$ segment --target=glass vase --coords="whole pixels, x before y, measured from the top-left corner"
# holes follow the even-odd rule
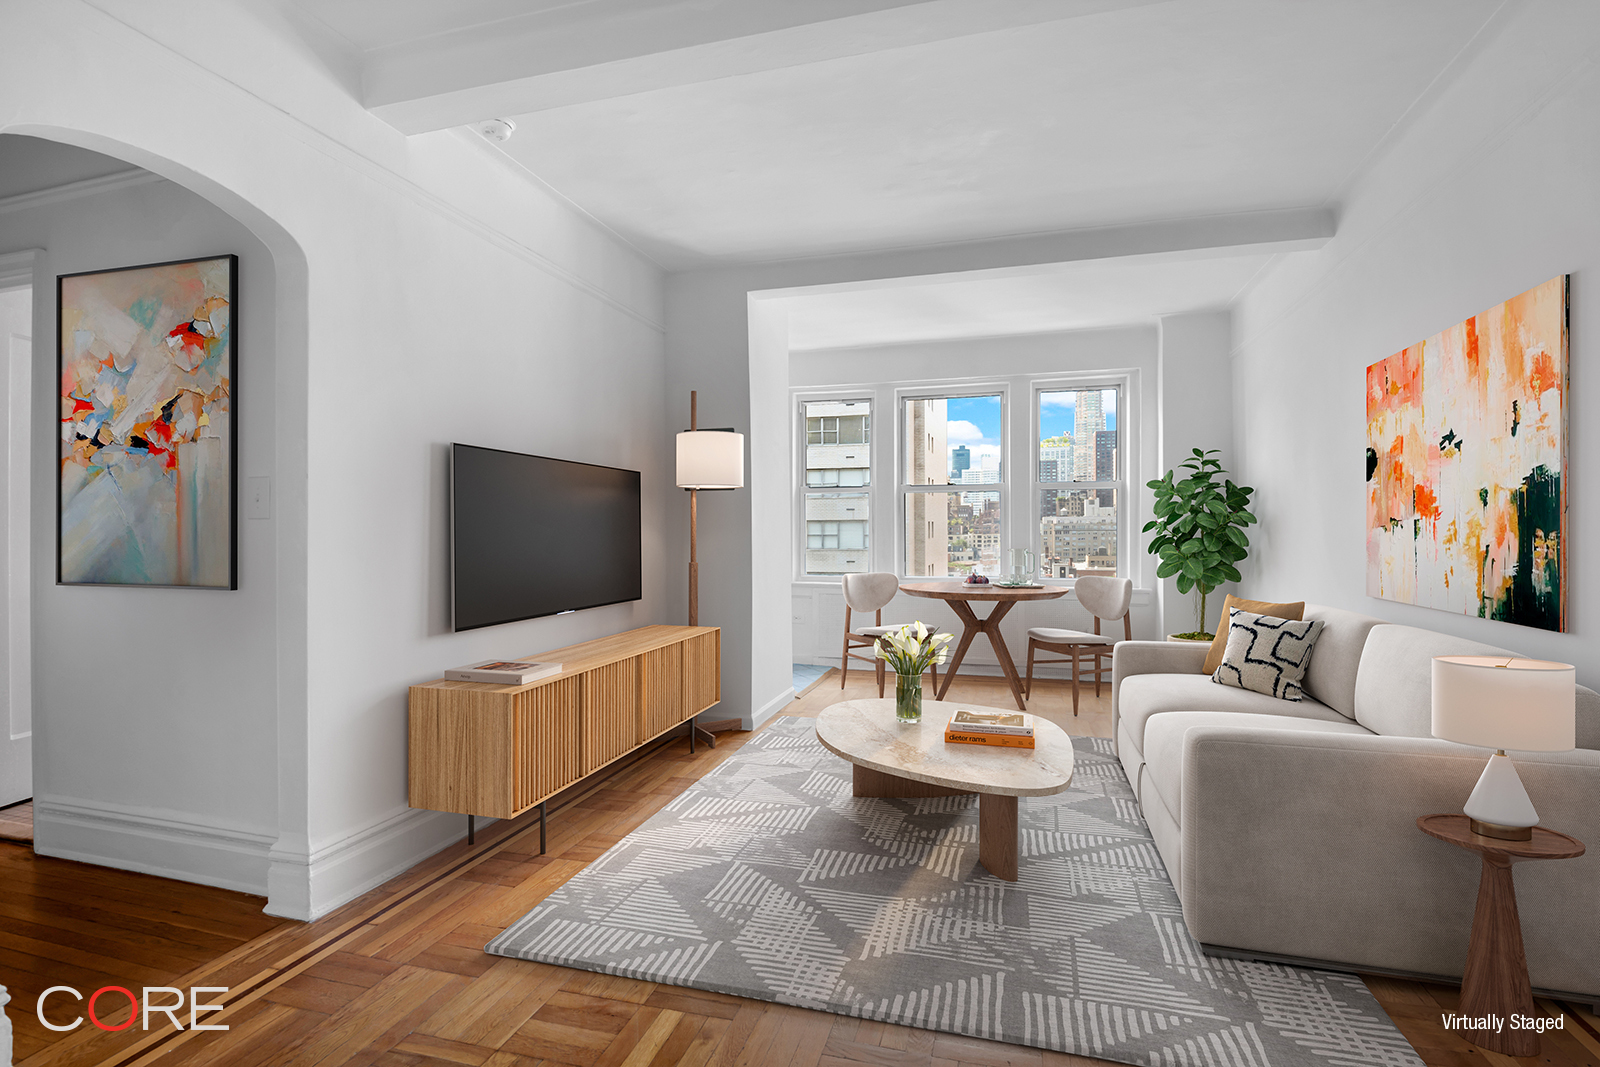
[[[919,723],[922,716],[922,674],[910,674],[896,673],[896,719],[902,723]]]

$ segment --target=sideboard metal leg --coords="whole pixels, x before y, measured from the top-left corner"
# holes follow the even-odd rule
[[[539,806],[540,850],[540,855],[544,855],[546,851],[546,833],[547,811],[546,802],[541,802]]]
[[[467,816],[468,822],[468,832],[467,839],[469,846],[475,845],[475,816],[470,814]]]
[[[697,729],[694,717],[688,720],[689,728],[689,753],[694,755]]]

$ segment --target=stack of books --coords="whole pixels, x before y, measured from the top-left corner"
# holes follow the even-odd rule
[[[488,660],[444,671],[445,680],[485,683],[514,686],[524,685],[539,679],[560,673],[562,665],[558,663],[527,661]]]
[[[1032,749],[1036,747],[1033,721],[1030,715],[996,710],[990,711],[962,708],[952,715],[946,728],[945,742],[955,743]]]

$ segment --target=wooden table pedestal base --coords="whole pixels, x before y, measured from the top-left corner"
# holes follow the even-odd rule
[[[1584,855],[1585,845],[1569,835],[1535,826],[1528,841],[1495,839],[1472,832],[1469,817],[1463,814],[1436,814],[1418,818],[1419,829],[1433,837],[1481,855],[1482,869],[1463,978],[1459,1014],[1468,1019],[1491,1019],[1489,1027],[1460,1029],[1462,1037],[1484,1049],[1512,1057],[1537,1056],[1541,1044],[1536,1031],[1512,1025],[1520,1017],[1531,1020],[1543,1014],[1534,1005],[1514,890],[1512,865],[1519,861],[1572,858]]]
[[[986,869],[997,878],[1013,882],[1018,880],[1018,805],[1016,796],[979,793],[979,860]],[[853,795],[858,797],[915,798],[971,795],[971,791],[939,786],[878,771],[853,764]]]
[[[1531,1018],[1541,1014],[1534,1004],[1515,898],[1511,860],[1486,852],[1482,856],[1482,870],[1462,988],[1459,1013],[1469,1018],[1495,1017],[1500,1022],[1500,1029],[1462,1029],[1464,1038],[1488,1050],[1515,1057],[1537,1056],[1540,1044],[1536,1031],[1510,1028],[1512,1014]]]

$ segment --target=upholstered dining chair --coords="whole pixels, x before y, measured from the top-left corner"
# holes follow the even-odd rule
[[[1124,624],[1124,640],[1131,640],[1131,623],[1129,615],[1132,589],[1132,580],[1098,576],[1084,576],[1077,579],[1073,590],[1079,602],[1093,617],[1093,633],[1037,626],[1028,630],[1026,694],[1030,699],[1036,650],[1062,654],[1068,659],[1038,659],[1039,663],[1071,663],[1073,714],[1078,716],[1080,692],[1080,664],[1086,662],[1094,676],[1096,697],[1101,693],[1102,674],[1111,669],[1115,639],[1101,634],[1101,620],[1112,622],[1121,619]]]
[[[871,654],[851,650],[874,645],[878,637],[900,627],[882,625],[881,610],[894,598],[899,588],[899,578],[894,574],[886,571],[843,575],[842,585],[845,602],[845,630],[841,667],[841,690],[846,686],[850,657],[874,663],[880,698],[884,695],[886,675],[884,662]],[[874,612],[874,625],[852,627],[852,612]],[[936,666],[930,666],[935,692],[938,683]],[[938,631],[936,626],[928,626],[930,633]]]

